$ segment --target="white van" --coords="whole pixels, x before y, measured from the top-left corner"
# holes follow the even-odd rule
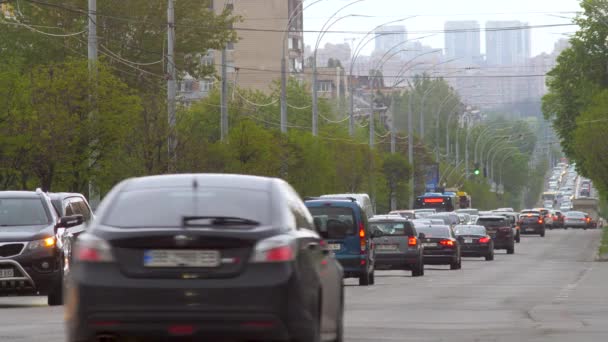
[[[368,219],[375,216],[375,210],[371,200],[368,194],[329,194],[327,195],[323,195],[319,197],[324,198],[354,198],[357,203],[359,204],[366,214]]]

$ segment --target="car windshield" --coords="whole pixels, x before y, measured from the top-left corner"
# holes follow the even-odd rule
[[[25,226],[44,225],[49,223],[50,219],[46,211],[40,198],[0,198],[0,227]]]
[[[356,228],[354,212],[350,207],[328,206],[313,206],[308,208],[312,215],[318,230],[330,239],[340,239],[357,234],[356,233]]]
[[[417,232],[420,233],[424,233],[425,237],[428,238],[447,238],[451,237],[450,228],[446,226],[422,226],[424,227],[417,228]]]
[[[456,226],[454,230],[456,236],[457,235],[487,235],[485,227],[481,226]]]
[[[500,218],[484,217],[480,217],[477,221],[477,225],[481,225],[485,227],[503,227],[507,225],[507,222],[505,218]]]
[[[183,188],[171,188],[136,190],[120,192],[109,210],[102,219],[104,225],[123,228],[170,228],[183,227],[185,217],[237,218],[243,221],[249,220],[264,225],[270,224],[272,219],[270,212],[270,194],[265,191],[230,188],[210,188],[194,190]],[[230,228],[241,225],[235,219],[234,224],[221,225]],[[197,224],[193,220],[190,224]]]
[[[381,230],[384,235],[391,236],[413,236],[414,234],[412,227],[410,222],[401,222],[379,221],[370,221],[370,225],[372,229],[377,228]]]
[[[567,217],[574,218],[584,218],[585,216],[585,214],[580,212],[568,212],[564,215]]]

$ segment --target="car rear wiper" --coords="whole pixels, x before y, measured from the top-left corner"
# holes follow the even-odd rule
[[[254,220],[243,218],[236,217],[216,216],[183,216],[182,219],[182,227],[201,227],[224,226],[232,225],[241,226],[245,225],[250,226],[256,226],[260,224],[260,223]]]

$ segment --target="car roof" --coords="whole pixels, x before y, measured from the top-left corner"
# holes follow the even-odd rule
[[[315,206],[323,206],[328,203],[331,203],[333,207],[334,206],[344,207],[355,208],[355,207],[360,208],[359,204],[355,201],[349,200],[350,199],[332,198],[327,198],[325,199],[314,199],[306,200],[305,203],[306,205]]]
[[[410,221],[401,216],[397,215],[377,215],[370,218],[369,221],[370,222],[390,221],[391,222],[408,222]]]
[[[277,178],[234,174],[173,174],[171,175],[164,175],[148,176],[128,179],[120,190],[125,191],[145,189],[155,189],[177,187],[191,187],[195,184],[199,187],[219,187],[226,188],[247,189],[263,191],[270,191],[272,184],[278,180]]]
[[[479,219],[505,219],[505,217],[501,215],[483,215],[485,216],[480,216]]]
[[[0,191],[0,198],[35,198],[39,197],[42,193],[34,191]]]
[[[458,225],[454,228],[481,228],[485,229],[485,227],[481,225],[474,225],[470,224],[466,224],[464,225]]]
[[[84,198],[86,199],[84,195],[79,193],[59,192],[61,193],[48,193],[48,194],[52,201],[53,200],[62,199],[70,197],[79,197]]]

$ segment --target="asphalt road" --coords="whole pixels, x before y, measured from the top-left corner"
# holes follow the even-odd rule
[[[524,236],[517,246],[515,255],[507,255],[502,251],[497,253],[495,261],[487,262],[482,259],[465,259],[462,270],[452,271],[443,266],[428,267],[425,277],[412,279],[409,272],[392,271],[378,272],[375,286],[357,287],[354,280],[347,280],[346,329],[347,341],[493,341],[539,341],[566,342],[605,341],[608,337],[608,263],[592,262],[600,236],[600,230],[554,230],[548,232],[546,238]],[[62,308],[48,308],[44,298],[21,297],[17,298],[0,298],[0,341],[64,341]]]

